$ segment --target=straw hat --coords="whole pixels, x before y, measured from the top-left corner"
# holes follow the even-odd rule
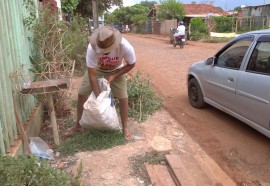
[[[98,28],[91,34],[90,41],[92,47],[96,52],[97,53],[108,53],[118,47],[122,39],[122,36],[119,30],[107,26],[103,26],[103,27]]]

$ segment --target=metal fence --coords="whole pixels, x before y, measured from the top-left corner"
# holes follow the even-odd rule
[[[235,31],[236,33],[240,33],[242,32],[256,30],[261,29],[265,29],[270,28],[270,16],[252,16],[248,17],[238,17],[235,22]]]
[[[36,101],[33,96],[29,96],[21,97],[14,91],[13,86],[9,78],[9,74],[12,72],[22,64],[30,63],[29,61],[29,57],[31,54],[31,45],[28,39],[31,35],[26,29],[23,24],[24,16],[27,16],[27,13],[23,5],[22,0],[10,0],[6,1],[2,0],[0,2],[0,10],[1,14],[0,19],[0,77],[1,81],[0,88],[0,154],[7,154],[9,149],[13,146],[15,141],[18,137],[19,133],[17,127],[14,112],[14,104],[15,104],[19,114],[22,123],[25,123],[28,119],[28,117],[32,110],[35,106]]]
[[[214,19],[210,18],[206,18],[205,20],[205,24],[206,24],[210,32],[217,32],[217,27],[222,27],[226,28],[226,31],[233,32],[238,34],[241,33],[255,30],[264,29],[270,28],[270,16],[248,16],[244,17],[231,17],[224,22],[218,24],[225,24],[223,25],[217,25],[217,23],[215,23]]]

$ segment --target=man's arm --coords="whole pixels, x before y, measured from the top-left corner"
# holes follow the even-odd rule
[[[133,64],[127,64],[118,70],[116,71],[117,72],[111,75],[106,78],[110,84],[115,78],[116,78],[122,75],[128,73],[133,67],[134,69],[135,63]]]
[[[98,97],[98,96],[101,92],[98,82],[96,74],[96,69],[94,68],[89,68],[88,66],[88,70],[89,82],[93,92],[94,92],[95,96]]]

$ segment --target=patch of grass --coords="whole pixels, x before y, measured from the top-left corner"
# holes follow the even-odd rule
[[[74,118],[70,117],[66,119],[65,118],[63,128],[65,129],[75,126],[76,120],[75,122]]]
[[[234,38],[218,38],[208,37],[203,39],[200,41],[207,43],[219,43],[228,42],[232,40]]]
[[[168,152],[164,152],[150,151],[152,152],[148,152],[144,155],[142,155],[130,158],[129,160],[131,161],[132,171],[131,175],[134,176],[138,177],[144,181],[145,185],[150,185],[151,183],[146,169],[145,164],[155,164],[153,165],[160,164],[166,164],[165,157],[166,154],[168,154]]]
[[[71,105],[72,107],[76,108],[77,106],[77,102],[79,101],[75,100],[72,100]]]
[[[92,151],[96,150],[107,149],[115,146],[124,144],[126,143],[124,139],[123,134],[119,131],[103,130],[89,129],[85,129],[84,132],[75,135],[71,137],[65,141],[57,147],[57,151],[60,152],[61,155],[65,156],[72,155],[78,152],[85,151]]]
[[[127,83],[128,85],[129,106],[129,116],[133,118],[139,122],[147,120],[147,116],[152,114],[162,106],[162,102],[161,96],[160,98],[152,88],[151,90],[151,85],[149,76],[147,77],[143,77],[138,71],[135,76],[129,79]]]

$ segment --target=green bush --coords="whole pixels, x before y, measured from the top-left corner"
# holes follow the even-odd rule
[[[191,32],[190,36],[190,40],[194,40],[194,41],[202,39],[203,37],[208,35],[208,30],[202,18],[195,18],[191,19],[191,24],[190,28]]]
[[[0,156],[0,185],[3,186],[47,186],[51,185],[56,186],[71,186],[80,185],[78,177],[74,179],[65,172],[60,170],[56,170],[49,166],[48,161],[39,161],[36,157],[32,156],[28,157],[22,155],[17,157],[4,156]]]
[[[193,32],[190,37],[190,40],[195,41],[197,41],[202,39],[206,36],[205,35],[204,33],[197,32]]]
[[[142,78],[142,74],[138,73],[136,75],[128,80],[128,86],[129,106],[129,116],[135,119],[140,122],[146,120],[148,115],[152,114],[162,106],[162,99],[155,92],[155,91],[150,88],[150,78]]]
[[[213,18],[216,24],[215,31],[215,32],[222,33],[227,33],[232,32],[232,27],[234,23],[234,18],[230,17],[222,16],[217,16],[213,17]]]
[[[68,57],[76,61],[75,69],[78,71],[84,72],[85,70],[85,63],[86,59],[85,59],[87,47],[88,45],[88,31],[86,30],[87,20],[77,15],[73,17],[72,21],[68,24],[67,29],[64,35],[63,36],[63,44],[66,48],[65,52]]]
[[[34,32],[31,41],[33,42],[34,50],[33,57],[35,61],[39,64],[40,63],[55,61],[62,62],[66,62],[71,60],[75,60],[75,68],[79,71],[84,71],[85,65],[85,56],[88,43],[88,37],[89,33],[86,29],[87,19],[83,18],[79,16],[74,16],[71,22],[61,21],[50,15],[50,10],[44,9],[41,13],[39,17],[33,23],[30,31]]]

